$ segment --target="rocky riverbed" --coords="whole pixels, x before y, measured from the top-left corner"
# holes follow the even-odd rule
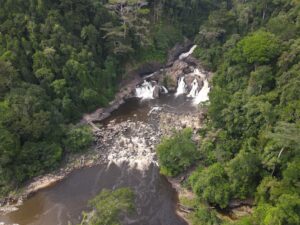
[[[95,165],[113,162],[113,163],[120,164],[126,161],[132,168],[142,170],[146,169],[151,163],[157,164],[155,149],[162,137],[171,135],[174,129],[180,130],[184,127],[192,127],[195,131],[201,127],[201,117],[191,113],[181,114],[166,112],[162,109],[158,107],[154,107],[149,111],[148,116],[152,123],[137,121],[128,120],[117,124],[113,119],[106,126],[98,125],[94,130],[95,144],[93,148],[86,153],[79,155],[69,155],[65,160],[61,169],[45,175],[37,177],[22,189],[17,197],[10,197],[3,200],[0,209],[0,213],[4,214],[18,209],[18,206],[22,204],[23,200],[32,194],[42,189],[50,186],[58,182],[63,179],[74,170],[86,167],[96,166]]]
[[[125,99],[133,96],[135,88],[144,78],[137,74],[132,79],[127,81],[107,108],[101,108],[90,114],[85,115],[80,123],[87,123],[92,125],[95,138],[95,145],[87,153],[66,156],[61,168],[48,174],[37,177],[32,180],[20,190],[14,196],[10,196],[0,201],[0,214],[4,214],[18,209],[24,200],[34,193],[42,189],[53,185],[68,176],[72,171],[86,167],[91,167],[99,164],[113,162],[117,164],[127,161],[132,168],[143,169],[153,163],[157,164],[155,148],[163,136],[170,136],[174,130],[178,130],[187,127],[193,127],[195,135],[200,127],[203,119],[203,114],[188,113],[179,114],[167,112],[160,108],[155,107],[149,111],[148,117],[152,122],[148,123],[140,121],[133,121],[129,120],[119,123],[112,120],[105,126],[97,126],[93,122],[100,122],[106,118],[123,103]],[[199,67],[199,63],[193,57],[186,57],[184,59],[178,59],[181,52],[187,50],[191,43],[187,43],[178,51],[174,51],[169,58],[167,66],[151,76],[151,81],[159,83],[166,81],[171,81],[165,85],[172,91],[177,83],[175,81],[183,74],[189,87],[195,75],[195,68]],[[199,80],[199,87],[201,87],[201,80]]]

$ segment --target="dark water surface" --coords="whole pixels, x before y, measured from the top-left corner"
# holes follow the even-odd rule
[[[18,211],[0,217],[0,223],[26,225],[66,225],[70,222],[75,225],[80,219],[82,210],[88,210],[87,205],[88,201],[103,189],[114,189],[120,187],[130,187],[135,191],[136,197],[136,213],[125,220],[127,224],[136,225],[185,225],[186,223],[175,214],[177,200],[175,191],[164,177],[160,175],[157,167],[153,165],[146,171],[141,171],[130,168],[126,165],[119,166],[111,164],[82,169],[73,172],[67,178],[53,186],[40,191],[24,202]],[[143,103],[137,99],[130,99],[116,111],[108,119],[104,121],[104,125],[113,119],[117,122],[125,121],[129,119],[133,121],[138,120],[146,122],[150,122],[151,118],[148,114],[153,107],[162,107],[164,111],[169,111],[178,113],[194,110],[190,103],[186,100],[184,96],[176,98],[171,94],[163,96],[159,99],[143,101]]]
[[[149,111],[154,107],[158,107],[162,108],[164,112],[180,113],[191,112],[196,109],[192,104],[192,99],[188,98],[184,95],[176,97],[175,98],[173,92],[165,95],[159,96],[161,97],[157,99],[147,100],[142,101],[136,98],[132,98],[127,100],[124,104],[120,106],[118,110],[112,112],[111,116],[106,119],[101,123],[106,124],[112,120],[116,120],[116,122],[121,122],[125,121],[129,119],[132,121],[142,121],[147,122],[151,121],[151,116],[148,115]]]

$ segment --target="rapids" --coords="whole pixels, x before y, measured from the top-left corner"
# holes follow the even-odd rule
[[[152,82],[146,82],[148,81],[144,80],[144,83],[140,85],[142,86],[136,88],[136,97],[143,99],[153,99],[154,97],[153,93],[155,88],[155,86],[150,83]]]
[[[176,92],[171,92],[163,85],[150,80],[154,75],[154,73],[144,78],[144,82],[135,88],[135,98],[130,98],[107,118],[94,126],[98,127],[95,136],[97,140],[96,149],[100,154],[103,163],[97,166],[76,170],[63,180],[52,186],[35,193],[20,206],[18,211],[12,212],[0,217],[0,224],[10,225],[14,224],[25,225],[56,225],[77,224],[80,220],[82,210],[90,210],[87,205],[88,201],[103,189],[115,189],[121,187],[129,187],[133,189],[136,195],[135,203],[137,211],[131,216],[125,218],[124,225],[186,225],[185,221],[176,214],[177,194],[165,177],[160,175],[154,147],[159,143],[162,134],[159,128],[159,113],[163,111],[169,113],[179,115],[187,113],[193,113],[196,109],[195,105],[209,100],[208,94],[210,90],[208,79],[197,67],[192,73],[178,77]],[[178,60],[182,60],[191,55],[197,46],[193,46],[189,51],[180,55]],[[194,76],[190,89],[186,83],[185,76]],[[200,88],[198,79],[203,80],[205,84]],[[162,94],[157,96],[154,92],[158,90]]]
[[[108,118],[97,125],[114,138],[105,142],[112,142],[106,146],[102,146],[99,150],[110,162],[89,168],[80,169],[73,172],[65,179],[53,186],[40,191],[35,194],[28,199],[20,206],[19,210],[0,217],[0,222],[5,222],[5,225],[19,224],[20,225],[66,225],[69,221],[73,224],[78,224],[83,210],[90,210],[87,206],[88,201],[92,198],[104,188],[111,189],[115,189],[121,187],[129,187],[133,189],[136,195],[135,203],[136,207],[136,213],[126,218],[125,225],[186,225],[186,222],[176,215],[176,210],[177,196],[175,191],[164,176],[160,175],[157,164],[154,145],[158,140],[151,140],[151,137],[157,137],[162,135],[156,129],[157,121],[157,115],[163,110],[172,113],[183,113],[187,111],[193,112],[194,108],[185,96],[180,96],[175,98],[174,94],[169,93],[162,96],[158,99],[147,100],[141,101],[135,97],[128,100]],[[130,126],[130,129],[124,129]],[[122,128],[125,123],[126,127]]]

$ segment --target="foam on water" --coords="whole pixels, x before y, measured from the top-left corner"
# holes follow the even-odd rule
[[[150,83],[152,82],[149,82],[145,80],[144,80],[143,84],[139,87],[136,88],[136,97],[143,99],[152,99],[154,98],[153,94],[155,87],[155,86]]]
[[[197,79],[194,79],[193,84],[192,82],[192,87],[188,95],[186,96],[188,97],[196,98],[194,97],[196,97],[198,93],[199,85]]]
[[[193,45],[195,46],[192,46],[190,50],[188,52],[184,53],[182,53],[179,57],[180,60],[184,59],[185,58],[186,58],[193,53],[197,46],[198,45]]]
[[[178,81],[178,84],[177,89],[175,95],[176,96],[178,96],[186,93],[186,85],[184,79],[184,77],[180,77]]]
[[[193,102],[193,104],[197,105],[203,102],[205,102],[209,100],[209,96],[208,95],[210,91],[210,89],[209,84],[207,79],[205,79],[204,82],[204,84],[202,88],[194,99]]]

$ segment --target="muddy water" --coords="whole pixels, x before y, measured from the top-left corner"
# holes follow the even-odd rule
[[[0,218],[0,223],[26,225],[56,225],[77,224],[80,220],[82,210],[88,210],[87,206],[88,200],[92,198],[104,188],[109,189],[114,189],[120,187],[130,187],[135,191],[136,197],[136,213],[126,219],[126,224],[137,225],[185,225],[186,223],[176,215],[176,202],[177,202],[175,190],[170,186],[165,177],[160,175],[157,167],[153,165],[146,171],[141,171],[130,168],[124,164],[119,166],[111,164],[82,169],[71,173],[67,178],[55,185],[44,190],[40,191],[24,202],[18,211],[6,215]],[[109,117],[107,120],[103,121],[103,125],[107,124],[110,120],[116,120],[116,122],[121,122],[129,119],[133,121],[138,120],[151,123],[156,123],[148,112],[154,107],[160,107],[165,111],[170,111],[178,113],[194,110],[189,101],[183,95],[175,98],[173,94],[163,95],[160,99],[141,101],[137,99],[130,99]]]

